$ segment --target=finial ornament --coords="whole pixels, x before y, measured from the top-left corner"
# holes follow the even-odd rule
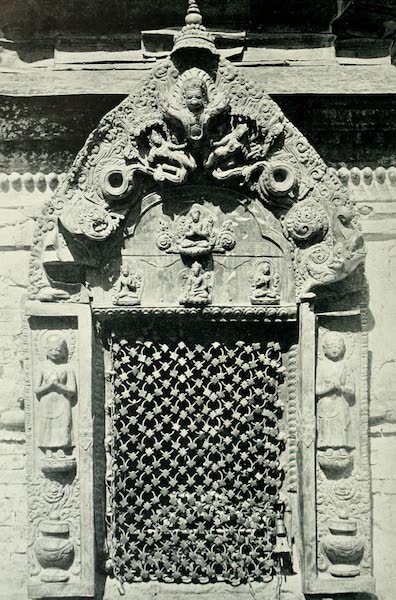
[[[189,0],[189,2],[187,12],[185,19],[185,25],[189,25],[193,24],[202,25],[202,18],[197,2],[194,0]]]
[[[185,19],[185,24],[180,32],[177,33],[174,37],[174,46],[172,52],[173,53],[182,49],[190,48],[207,50],[213,54],[218,54],[214,41],[214,37],[210,34],[202,24],[202,17],[197,2],[194,0],[189,0],[187,11]]]

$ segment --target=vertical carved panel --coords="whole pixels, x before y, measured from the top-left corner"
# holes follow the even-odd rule
[[[91,342],[89,309],[70,306],[66,309],[54,306],[42,307],[28,306],[29,315],[25,330],[27,377],[26,416],[28,485],[29,533],[29,598],[52,597],[93,596],[93,580],[92,459],[91,373]]]
[[[353,315],[342,312],[319,316],[317,324],[316,371],[314,387],[311,391],[309,403],[315,414],[315,426],[314,439],[316,480],[309,468],[303,482],[312,497],[316,497],[315,507],[316,517],[314,524],[308,516],[309,542],[304,549],[304,555],[311,558],[305,577],[306,593],[327,593],[358,592],[361,588],[374,591],[374,583],[371,574],[371,504],[368,450],[367,352],[367,346],[365,326],[365,312],[356,311]],[[304,457],[308,456],[302,439],[301,449]],[[307,415],[307,405],[302,404],[302,413]],[[307,527],[307,522],[303,520],[303,527]],[[306,504],[303,513],[307,515]]]

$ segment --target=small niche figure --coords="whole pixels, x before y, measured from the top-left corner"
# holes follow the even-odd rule
[[[180,301],[181,304],[198,305],[210,304],[211,284],[211,277],[210,273],[204,271],[202,265],[196,261],[192,264],[189,274],[185,276],[185,282],[183,286],[183,295]]]
[[[228,160],[237,153],[243,151],[244,147],[244,137],[246,140],[249,129],[247,123],[239,123],[229,134],[225,135],[221,140],[212,143],[214,150],[209,155],[205,163],[205,167],[209,168],[217,166],[220,163]]]
[[[252,304],[278,304],[280,300],[280,297],[277,291],[278,285],[278,279],[277,275],[272,273],[271,265],[267,260],[257,266],[256,270],[252,279],[252,291],[251,300]]]
[[[316,385],[318,431],[317,444],[318,450],[337,449],[353,449],[354,445],[351,439],[351,424],[350,407],[355,399],[355,385],[352,371],[345,358],[346,345],[342,333],[329,331],[324,335],[323,344],[324,358],[318,362]]]
[[[45,452],[46,458],[65,458],[66,453],[70,454],[73,446],[72,435],[72,404],[77,398],[77,385],[74,370],[68,363],[68,347],[65,337],[59,333],[54,333],[47,336],[45,343],[46,360],[39,374],[36,392],[37,397],[40,402],[40,416],[38,442],[39,447]]]
[[[114,292],[114,304],[119,305],[135,305],[140,304],[141,278],[137,273],[135,273],[131,266],[125,263],[121,266],[119,279],[115,285]]]

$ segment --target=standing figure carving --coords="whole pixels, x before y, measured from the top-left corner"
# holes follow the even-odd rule
[[[355,447],[352,439],[350,406],[355,402],[355,384],[352,370],[345,357],[346,346],[344,336],[338,332],[329,331],[325,333],[322,341],[324,356],[319,362],[317,372],[316,386],[317,406],[317,447],[320,454],[320,462],[324,468],[341,468],[349,462],[349,452]]]
[[[69,353],[66,337],[58,332],[48,334],[44,342],[44,348],[46,360],[38,375],[38,384],[35,391],[40,404],[40,415],[38,439],[38,445],[45,453],[46,459],[66,459],[67,454],[71,453],[73,446],[72,423],[72,405],[77,397],[77,388],[76,379],[73,367],[68,363]]]

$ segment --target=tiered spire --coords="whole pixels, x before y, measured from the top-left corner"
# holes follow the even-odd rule
[[[189,0],[185,20],[185,24],[180,32],[177,33],[174,38],[174,46],[172,52],[173,53],[181,49],[188,48],[204,49],[210,51],[213,55],[218,53],[214,42],[214,38],[206,29],[202,24],[202,17],[196,0]]]

